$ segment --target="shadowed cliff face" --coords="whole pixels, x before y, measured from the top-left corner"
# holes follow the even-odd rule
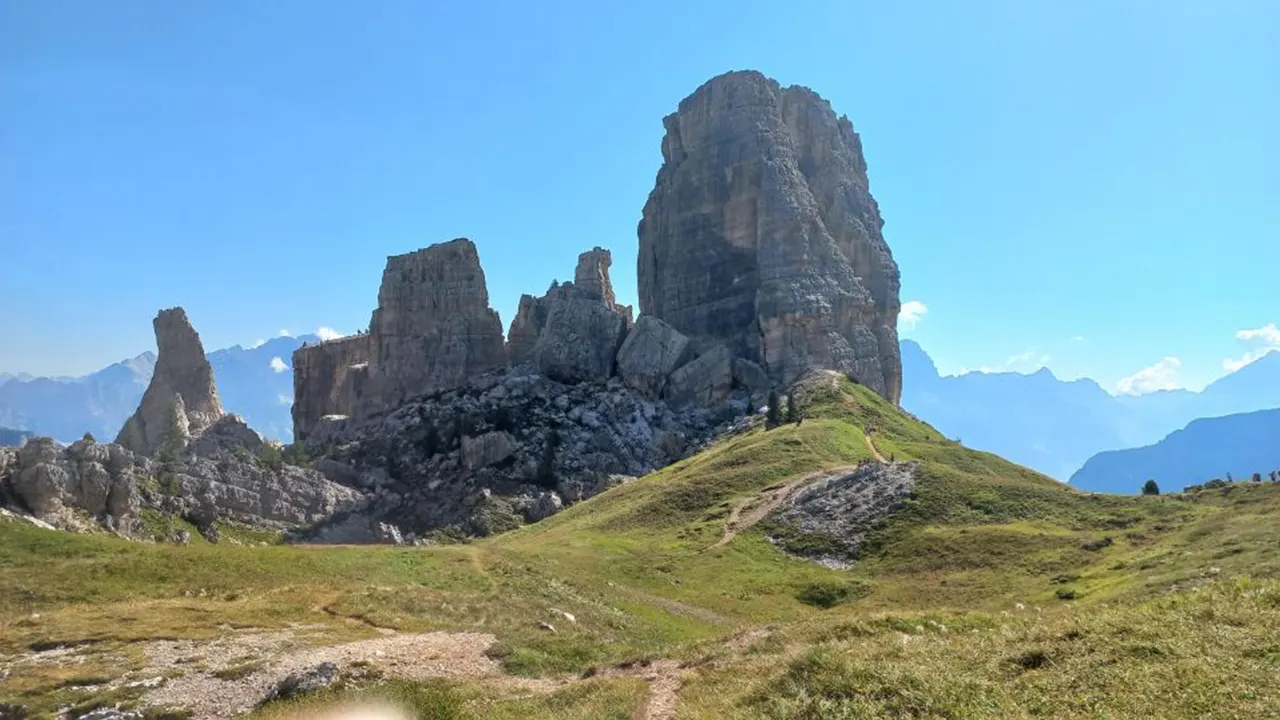
[[[506,365],[503,335],[498,315],[490,308],[484,273],[474,244],[468,239],[459,239],[388,259],[369,331],[371,335],[368,406],[370,412],[398,407],[413,396],[443,388],[458,387],[474,376]]]
[[[773,379],[787,384],[810,366],[842,370],[896,403],[901,394],[901,371],[896,328],[899,306],[899,271],[881,234],[882,219],[870,191],[860,141],[847,118],[837,117],[828,103],[806,88],[784,88],[756,72],[736,72],[714,78],[680,103],[678,111],[664,120],[663,163],[640,222],[638,270],[641,312],[659,317],[703,346],[721,342],[742,357],[762,362]]]

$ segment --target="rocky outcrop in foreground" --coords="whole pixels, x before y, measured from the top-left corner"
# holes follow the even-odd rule
[[[698,347],[721,342],[736,356],[761,364],[774,382],[788,384],[809,367],[841,370],[896,403],[901,393],[901,371],[896,326],[899,309],[899,272],[881,232],[883,222],[870,192],[860,140],[847,117],[838,117],[827,102],[805,87],[784,87],[756,72],[732,72],[712,79],[679,104],[677,112],[664,119],[663,163],[640,220],[638,272],[641,314],[655,316],[691,338]]]
[[[324,520],[361,504],[361,493],[328,480],[315,471],[283,463],[279,448],[266,442],[236,416],[222,413],[210,369],[197,335],[181,308],[162,311],[154,322],[159,350],[155,374],[139,408],[121,433],[121,442],[98,444],[88,437],[62,448],[49,438],[34,439],[19,448],[0,448],[0,503],[60,528],[78,530],[100,525],[129,536],[144,534],[143,511],[147,509],[188,520],[216,540],[218,522],[231,522],[258,528],[285,529]]]

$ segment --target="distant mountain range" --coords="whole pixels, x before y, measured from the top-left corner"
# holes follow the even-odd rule
[[[137,407],[154,370],[155,354],[149,351],[89,375],[75,378],[49,378],[7,375],[0,376],[0,427],[22,430],[68,442],[78,439],[88,432],[100,440],[113,440],[127,419]],[[293,393],[291,358],[293,351],[304,343],[319,342],[315,335],[279,337],[251,349],[239,345],[208,353],[219,395],[226,409],[243,417],[249,425],[267,437],[284,442],[292,442],[291,408]]]
[[[1148,478],[1154,479],[1163,491],[1179,490],[1188,485],[1230,475],[1236,480],[1248,479],[1253,473],[1260,473],[1265,479],[1272,470],[1280,470],[1280,408],[1195,420],[1152,445],[1124,450],[1102,452],[1089,459],[1070,479],[1071,484],[1082,489],[1100,492],[1135,493]]]
[[[1199,393],[1181,390],[1137,396],[1112,396],[1091,379],[1062,381],[1045,368],[1031,374],[973,372],[955,376],[941,376],[927,353],[915,341],[902,341],[904,377],[903,407],[925,420],[945,434],[973,448],[987,450],[1062,480],[1070,478],[1088,459],[1101,452],[1150,445],[1195,419],[1280,408],[1280,353],[1272,353],[1211,384]]]
[[[33,437],[33,433],[26,431],[0,427],[0,447],[21,447],[27,439]]]

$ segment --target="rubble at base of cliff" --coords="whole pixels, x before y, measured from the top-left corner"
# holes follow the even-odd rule
[[[462,388],[436,393],[357,424],[348,418],[332,417],[317,427],[308,443],[312,466],[334,481],[356,488],[369,496],[354,514],[320,526],[299,539],[320,542],[367,542],[380,532],[379,523],[395,526],[409,540],[432,532],[447,537],[489,535],[543,519],[566,506],[691,455],[713,439],[750,424],[751,397],[743,388],[716,404],[677,410],[630,387],[620,379],[566,385],[534,373],[485,374]],[[361,538],[362,528],[372,535]]]

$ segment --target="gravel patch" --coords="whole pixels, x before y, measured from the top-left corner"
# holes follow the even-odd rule
[[[833,568],[845,569],[855,562],[867,534],[901,506],[910,495],[915,484],[919,463],[915,462],[868,463],[849,472],[822,479],[804,487],[769,516],[774,531],[771,540],[788,552]]]

